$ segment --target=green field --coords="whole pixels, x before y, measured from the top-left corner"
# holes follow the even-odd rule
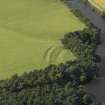
[[[63,38],[63,37],[65,33],[79,29],[83,29],[85,27],[84,24],[79,21],[70,11],[64,4],[55,0],[0,0],[0,79],[4,79],[7,78],[16,73],[21,74],[25,71],[28,72],[29,70],[33,70],[35,68],[41,68],[46,66],[49,64],[56,64],[70,60],[74,60],[76,57],[69,51],[64,49],[60,43],[60,39]]]

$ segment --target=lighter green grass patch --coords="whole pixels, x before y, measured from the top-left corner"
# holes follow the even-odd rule
[[[56,0],[0,0],[0,79],[4,79],[9,77],[16,73],[21,74],[24,72],[28,72],[31,70],[36,69],[34,68],[39,69],[48,65],[52,63],[56,64],[70,60],[75,58],[73,54],[72,55],[70,51],[67,51],[63,48],[56,48],[56,46],[61,46],[60,39],[63,38],[64,34],[73,31],[77,30],[81,30],[86,26],[82,23],[76,18],[64,4],[60,2],[56,2]]]

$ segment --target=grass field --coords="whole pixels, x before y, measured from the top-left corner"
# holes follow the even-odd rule
[[[90,3],[98,9],[102,11],[105,11],[105,0],[89,0]]]
[[[70,51],[64,49],[61,44],[60,40],[64,35],[65,33],[76,30],[81,29],[85,27],[69,10],[69,9],[60,2],[56,2],[56,0],[0,0],[0,79],[4,79],[7,78],[16,73],[21,74],[25,71],[28,72],[29,70],[33,70],[35,68],[41,68],[46,66],[49,64],[57,64],[61,62],[64,62],[68,60],[72,60],[76,58]]]

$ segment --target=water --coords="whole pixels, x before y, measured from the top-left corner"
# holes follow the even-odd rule
[[[101,42],[102,42],[98,47],[96,53],[100,56],[102,61],[101,60],[102,67],[101,65],[101,69],[99,73],[100,75],[100,79],[96,80],[97,81],[92,81],[92,82],[86,85],[86,90],[90,93],[94,95],[95,95],[96,99],[101,102],[104,102],[105,100],[105,19],[102,18],[99,14],[95,12],[89,7],[84,4],[85,3],[80,2],[80,0],[68,0],[68,4],[74,8],[79,9],[83,15],[89,19],[92,23],[100,29],[102,30],[101,38]]]

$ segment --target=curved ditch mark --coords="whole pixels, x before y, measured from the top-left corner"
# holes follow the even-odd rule
[[[57,60],[59,55],[62,51],[62,46],[57,46],[56,49],[55,49],[50,57],[50,63],[54,64],[58,64]]]
[[[71,61],[69,60],[73,61],[76,60],[75,54],[74,56],[73,53],[66,49],[61,48],[63,49],[62,50],[59,54],[57,58],[57,62],[62,61],[62,62],[66,60],[62,58],[66,57],[64,56],[69,54],[66,53],[69,53],[70,57],[69,55],[67,61]]]
[[[52,47],[49,47],[46,51],[44,55],[44,59],[48,65],[49,64],[51,63],[50,58],[54,51],[55,51],[56,47],[54,46],[50,46]]]
[[[58,63],[59,61],[60,59],[62,61],[65,54],[66,53],[65,50],[62,50],[59,54],[57,60]]]
[[[54,46],[50,46],[45,52],[43,56],[44,61],[45,60],[48,53],[52,48]]]
[[[102,33],[100,37],[101,37],[101,42],[102,42],[98,47],[96,53],[97,54],[101,57],[101,60],[102,66],[101,66],[99,74],[101,75],[99,76],[104,78],[102,79],[97,81],[97,80],[92,82],[92,83],[87,84],[86,88],[87,86],[87,89],[88,87],[87,92],[94,94],[92,95],[95,95],[96,99],[101,102],[105,102],[105,19],[104,19],[97,13],[92,10],[89,6],[84,4],[81,0],[68,0],[68,6],[73,7],[71,8],[78,9],[80,12],[81,10],[81,12],[84,16],[90,20],[90,22],[94,24],[94,25],[100,29],[101,29]],[[70,2],[73,1],[75,2]]]
[[[54,58],[53,54],[54,55],[58,49],[59,52],[59,46],[54,46],[51,51],[48,52],[47,59],[46,60],[48,64],[56,64],[56,62],[57,56]]]
[[[48,48],[44,54],[43,58],[46,62],[48,64],[56,64],[60,63],[59,59],[59,54],[60,55],[64,52],[63,46],[61,45],[55,45],[57,46],[52,46]],[[60,56],[60,57],[64,57],[62,56]],[[63,53],[63,55],[64,55],[64,54]],[[62,59],[62,61],[63,61],[63,60]]]
[[[72,54],[73,53],[69,52],[65,49],[64,49],[62,45],[58,45],[56,46],[52,46],[47,49],[44,55],[44,60],[45,60],[47,64],[56,64],[63,63],[67,60],[66,59],[64,59],[64,58],[67,53],[71,53],[70,55],[72,56]],[[67,61],[68,59],[68,61],[71,60],[75,60],[75,58],[71,57],[70,59],[69,55]],[[74,59],[72,59],[72,58],[73,58]]]

